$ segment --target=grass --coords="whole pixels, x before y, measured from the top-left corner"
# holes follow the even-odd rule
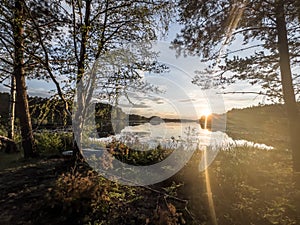
[[[298,212],[296,207],[300,192],[296,187],[292,167],[292,161],[290,153],[279,150],[266,151],[249,147],[247,148],[234,148],[230,151],[220,152],[215,161],[208,170],[210,174],[213,192],[219,224],[244,224],[297,224],[297,219]]]
[[[13,168],[26,163],[19,159],[22,154],[8,155],[0,152],[0,168],[9,168],[4,172],[0,173],[2,199],[0,201],[4,203],[3,212],[13,215],[13,219],[29,224],[28,220],[35,224],[153,224],[167,224],[171,225],[182,224],[193,224],[212,225],[208,207],[205,174],[198,171],[198,164],[202,157],[202,152],[196,152],[189,163],[174,176],[163,182],[147,188],[123,186],[98,176],[89,169],[81,170],[78,166],[67,167],[62,170],[65,165],[65,161],[59,161],[59,164],[48,161],[35,164],[32,168],[28,167],[22,167],[18,171]],[[235,139],[244,139],[273,146],[276,149],[268,151],[246,146],[234,147],[227,151],[220,151],[216,158],[208,169],[216,214],[216,219],[219,225],[269,225],[274,224],[287,225],[300,224],[299,214],[300,190],[296,177],[292,170],[292,156],[288,147],[288,137],[286,133],[286,120],[282,106],[269,106],[230,111],[227,116],[227,133]],[[27,213],[28,209],[27,202],[35,202],[31,199],[37,201],[28,208],[33,212],[32,216]],[[188,204],[184,204],[174,198],[187,200]],[[136,157],[144,157],[142,153]]]
[[[288,123],[284,107],[283,105],[270,105],[266,106],[262,106],[254,107],[243,109],[233,109],[227,113],[227,131],[228,135],[235,139],[244,139],[258,143],[262,143],[276,147],[280,149],[284,149],[287,148],[288,138],[289,140],[288,129]]]
[[[23,155],[21,153],[7,154],[3,152],[0,151],[0,171],[9,168],[14,167],[20,164],[19,160],[22,159]]]
[[[98,176],[87,167],[78,165],[74,167],[65,166],[67,162],[59,161],[55,163],[50,160],[44,160],[25,166],[20,166],[21,160],[17,160],[18,168],[10,168],[0,174],[0,180],[2,184],[1,191],[3,198],[10,200],[3,202],[3,213],[15,215],[11,218],[24,224],[150,224],[168,224],[173,225],[180,224],[211,225],[211,221],[207,201],[207,194],[205,188],[205,174],[198,171],[198,164],[201,159],[201,152],[197,152],[189,163],[179,173],[165,181],[150,187],[158,192],[142,187],[133,187],[121,185]],[[218,224],[223,225],[257,225],[280,224],[290,225],[299,223],[296,205],[299,198],[299,193],[296,189],[291,165],[291,156],[288,151],[274,150],[268,151],[247,147],[240,147],[225,151],[221,151],[208,169]],[[169,195],[179,199],[185,199],[189,201],[187,205],[168,197]],[[34,201],[27,201],[34,198]]]
[[[239,147],[233,148],[229,151],[221,151],[216,158],[208,170],[210,175],[218,222],[223,225],[244,224],[300,224],[299,212],[300,193],[299,176],[292,171],[292,154],[288,146],[289,139],[287,129],[287,120],[284,109],[282,105],[271,105],[269,106],[254,107],[240,110],[236,109],[227,113],[227,133],[232,137],[236,139],[244,139],[273,146],[274,150],[267,151],[249,147]]]

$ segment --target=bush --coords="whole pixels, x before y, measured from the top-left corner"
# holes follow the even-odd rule
[[[248,147],[239,147],[226,151],[220,151],[216,159],[209,168],[210,177],[210,181],[216,205],[216,210],[224,214],[218,218],[220,224],[277,224],[288,225],[297,224],[297,214],[296,207],[297,191],[293,180],[292,159],[290,153],[279,150],[273,150],[269,151]]]
[[[5,125],[0,124],[0,135],[5,136],[7,135],[7,132],[4,126]]]
[[[102,219],[102,215],[106,213],[109,208],[110,198],[108,194],[106,185],[101,185],[102,180],[92,171],[87,171],[87,173],[79,173],[78,171],[74,171],[63,174],[57,179],[55,187],[53,189],[49,188],[48,198],[49,202],[48,204],[52,209],[55,214],[61,214],[61,219],[63,224],[85,224],[89,221],[96,215]]]
[[[155,148],[148,151],[144,151],[136,150],[130,148],[124,144],[119,142],[113,142],[106,146],[109,150],[109,151],[114,157],[122,162],[133,165],[142,165],[142,166],[155,164],[162,161],[168,157],[173,151],[172,149],[162,148],[160,144]]]
[[[55,153],[59,153],[72,147],[72,138],[71,134],[65,133],[61,133],[63,134],[48,132],[47,131],[41,133],[35,134],[35,138],[38,151],[41,153],[51,153],[51,154]]]

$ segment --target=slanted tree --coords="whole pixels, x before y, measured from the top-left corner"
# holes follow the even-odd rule
[[[75,0],[67,1],[63,4],[59,1],[39,1],[31,0],[21,2],[22,12],[22,23],[24,35],[20,36],[24,39],[18,39],[22,47],[23,61],[25,57],[27,61],[22,63],[22,71],[24,71],[24,76],[44,79],[50,78],[56,86],[57,90],[57,94],[63,101],[67,112],[70,115],[68,108],[68,101],[66,97],[69,93],[73,94],[74,90],[74,82],[77,83],[77,105],[80,108],[74,116],[80,127],[80,121],[84,116],[84,104],[83,100],[88,102],[92,96],[83,91],[80,81],[86,77],[87,72],[92,64],[101,56],[105,53],[115,49],[129,42],[133,42],[144,41],[145,43],[157,39],[158,32],[164,32],[168,26],[170,9],[169,11],[170,2],[163,0],[152,1],[148,0],[138,1],[112,1],[108,0],[86,1],[79,1]],[[103,87],[112,94],[120,91],[120,87],[127,82],[141,78],[137,70],[154,66],[144,63],[137,64],[135,65],[125,65],[126,69],[120,67],[119,70],[103,83]],[[6,41],[5,43],[20,51],[20,46],[16,46],[11,40],[4,35]],[[61,76],[66,80],[66,85],[63,89],[57,78]],[[9,22],[6,30],[10,31],[10,24]],[[90,77],[90,82],[92,82],[95,77]],[[11,12],[12,7],[10,7],[6,11]]]

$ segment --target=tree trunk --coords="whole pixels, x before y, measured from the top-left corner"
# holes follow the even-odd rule
[[[0,135],[0,142],[4,143],[8,146],[10,146],[15,149],[17,149],[16,144],[14,141],[14,140],[8,138]]]
[[[279,66],[280,64],[281,79],[283,94],[286,110],[289,122],[289,127],[290,147],[292,151],[293,155],[293,168],[295,172],[300,172],[300,140],[299,136],[300,132],[300,118],[295,97],[291,70],[290,63],[290,58],[288,45],[287,32],[285,17],[284,0],[278,0],[276,10],[276,21],[278,36]]]
[[[296,2],[297,11],[298,17],[299,22],[300,20],[300,1],[298,0]]]
[[[76,82],[77,85],[76,90],[76,94],[77,98],[75,114],[74,118],[75,128],[74,132],[75,138],[75,147],[73,152],[73,156],[78,160],[83,160],[82,147],[82,137],[83,127],[85,116],[85,93],[84,86],[82,80],[84,78],[85,68],[86,54],[86,50],[87,46],[90,22],[91,10],[91,0],[86,0],[85,11],[84,24],[82,25],[81,34],[80,53],[77,71],[77,75]]]
[[[15,119],[15,112],[16,94],[16,82],[14,74],[12,77],[11,75],[11,85],[10,98],[9,117],[9,123],[8,134],[8,138],[14,141]],[[13,144],[8,144],[6,147],[6,151],[7,153],[11,152],[15,152],[17,151],[15,143]]]
[[[27,158],[35,156],[34,141],[30,115],[28,100],[26,86],[26,82],[24,66],[24,39],[23,34],[24,36],[23,17],[24,9],[23,4],[21,0],[15,0],[15,6],[13,27],[14,39],[14,69],[13,74],[16,80],[17,102],[19,113],[22,141],[22,145],[24,152],[24,157]]]

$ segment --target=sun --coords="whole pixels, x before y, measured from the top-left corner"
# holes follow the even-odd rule
[[[210,115],[211,115],[211,111],[208,109],[204,109],[203,111],[202,109],[201,115],[206,116],[206,117]]]

